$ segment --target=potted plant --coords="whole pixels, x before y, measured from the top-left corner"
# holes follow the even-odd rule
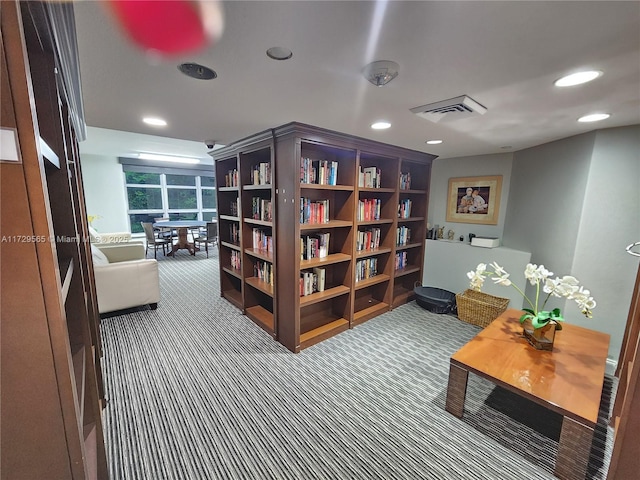
[[[528,304],[529,308],[523,308],[524,313],[520,318],[520,323],[523,324],[525,337],[535,348],[552,350],[555,331],[562,329],[561,322],[565,320],[560,309],[545,310],[545,306],[551,297],[565,298],[575,301],[587,319],[592,317],[592,310],[597,304],[588,290],[583,287],[575,277],[568,275],[552,278],[554,273],[546,269],[543,265],[527,264],[524,272],[525,278],[537,289],[534,300],[527,297],[524,292],[509,279],[510,274],[495,262],[488,265],[480,262],[475,271],[467,272],[471,288],[480,292],[487,277],[491,277],[496,285],[511,286],[519,292]],[[546,294],[541,302],[541,294]]]

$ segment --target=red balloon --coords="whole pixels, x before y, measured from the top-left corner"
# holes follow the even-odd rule
[[[204,47],[212,38],[221,31],[221,14],[218,3],[213,3],[205,8],[203,2],[188,0],[108,0],[107,3],[121,25],[132,40],[142,48],[146,50],[154,50],[162,54],[174,55],[191,51]],[[215,7],[219,16],[217,32],[211,32],[211,18],[205,18],[205,15],[211,14],[211,6]]]

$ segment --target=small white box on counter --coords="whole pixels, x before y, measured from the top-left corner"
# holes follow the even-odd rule
[[[494,248],[500,246],[500,239],[493,237],[476,237],[478,236],[472,238],[471,243],[472,247],[473,246],[488,248]]]

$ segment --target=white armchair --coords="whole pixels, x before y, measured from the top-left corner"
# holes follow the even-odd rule
[[[130,244],[91,245],[99,313],[105,313],[149,304],[152,309],[156,309],[160,298],[159,277],[157,260],[145,258],[145,246],[141,243],[128,243]]]

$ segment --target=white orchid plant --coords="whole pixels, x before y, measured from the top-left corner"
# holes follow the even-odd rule
[[[534,328],[541,328],[550,323],[557,324],[556,329],[561,330],[561,323],[564,319],[559,308],[548,311],[544,308],[551,297],[565,298],[575,301],[587,319],[592,317],[592,309],[596,307],[596,302],[590,295],[590,291],[579,285],[579,281],[574,277],[569,275],[553,278],[553,274],[542,265],[528,264],[524,272],[525,277],[536,289],[535,303],[529,299],[522,290],[509,279],[509,274],[495,262],[488,265],[493,270],[489,270],[486,264],[480,263],[475,270],[467,273],[472,289],[480,291],[487,276],[492,276],[495,284],[514,287],[525,299],[530,308],[523,308],[524,313],[520,319],[520,324],[529,318]],[[547,295],[540,305],[541,289]]]

